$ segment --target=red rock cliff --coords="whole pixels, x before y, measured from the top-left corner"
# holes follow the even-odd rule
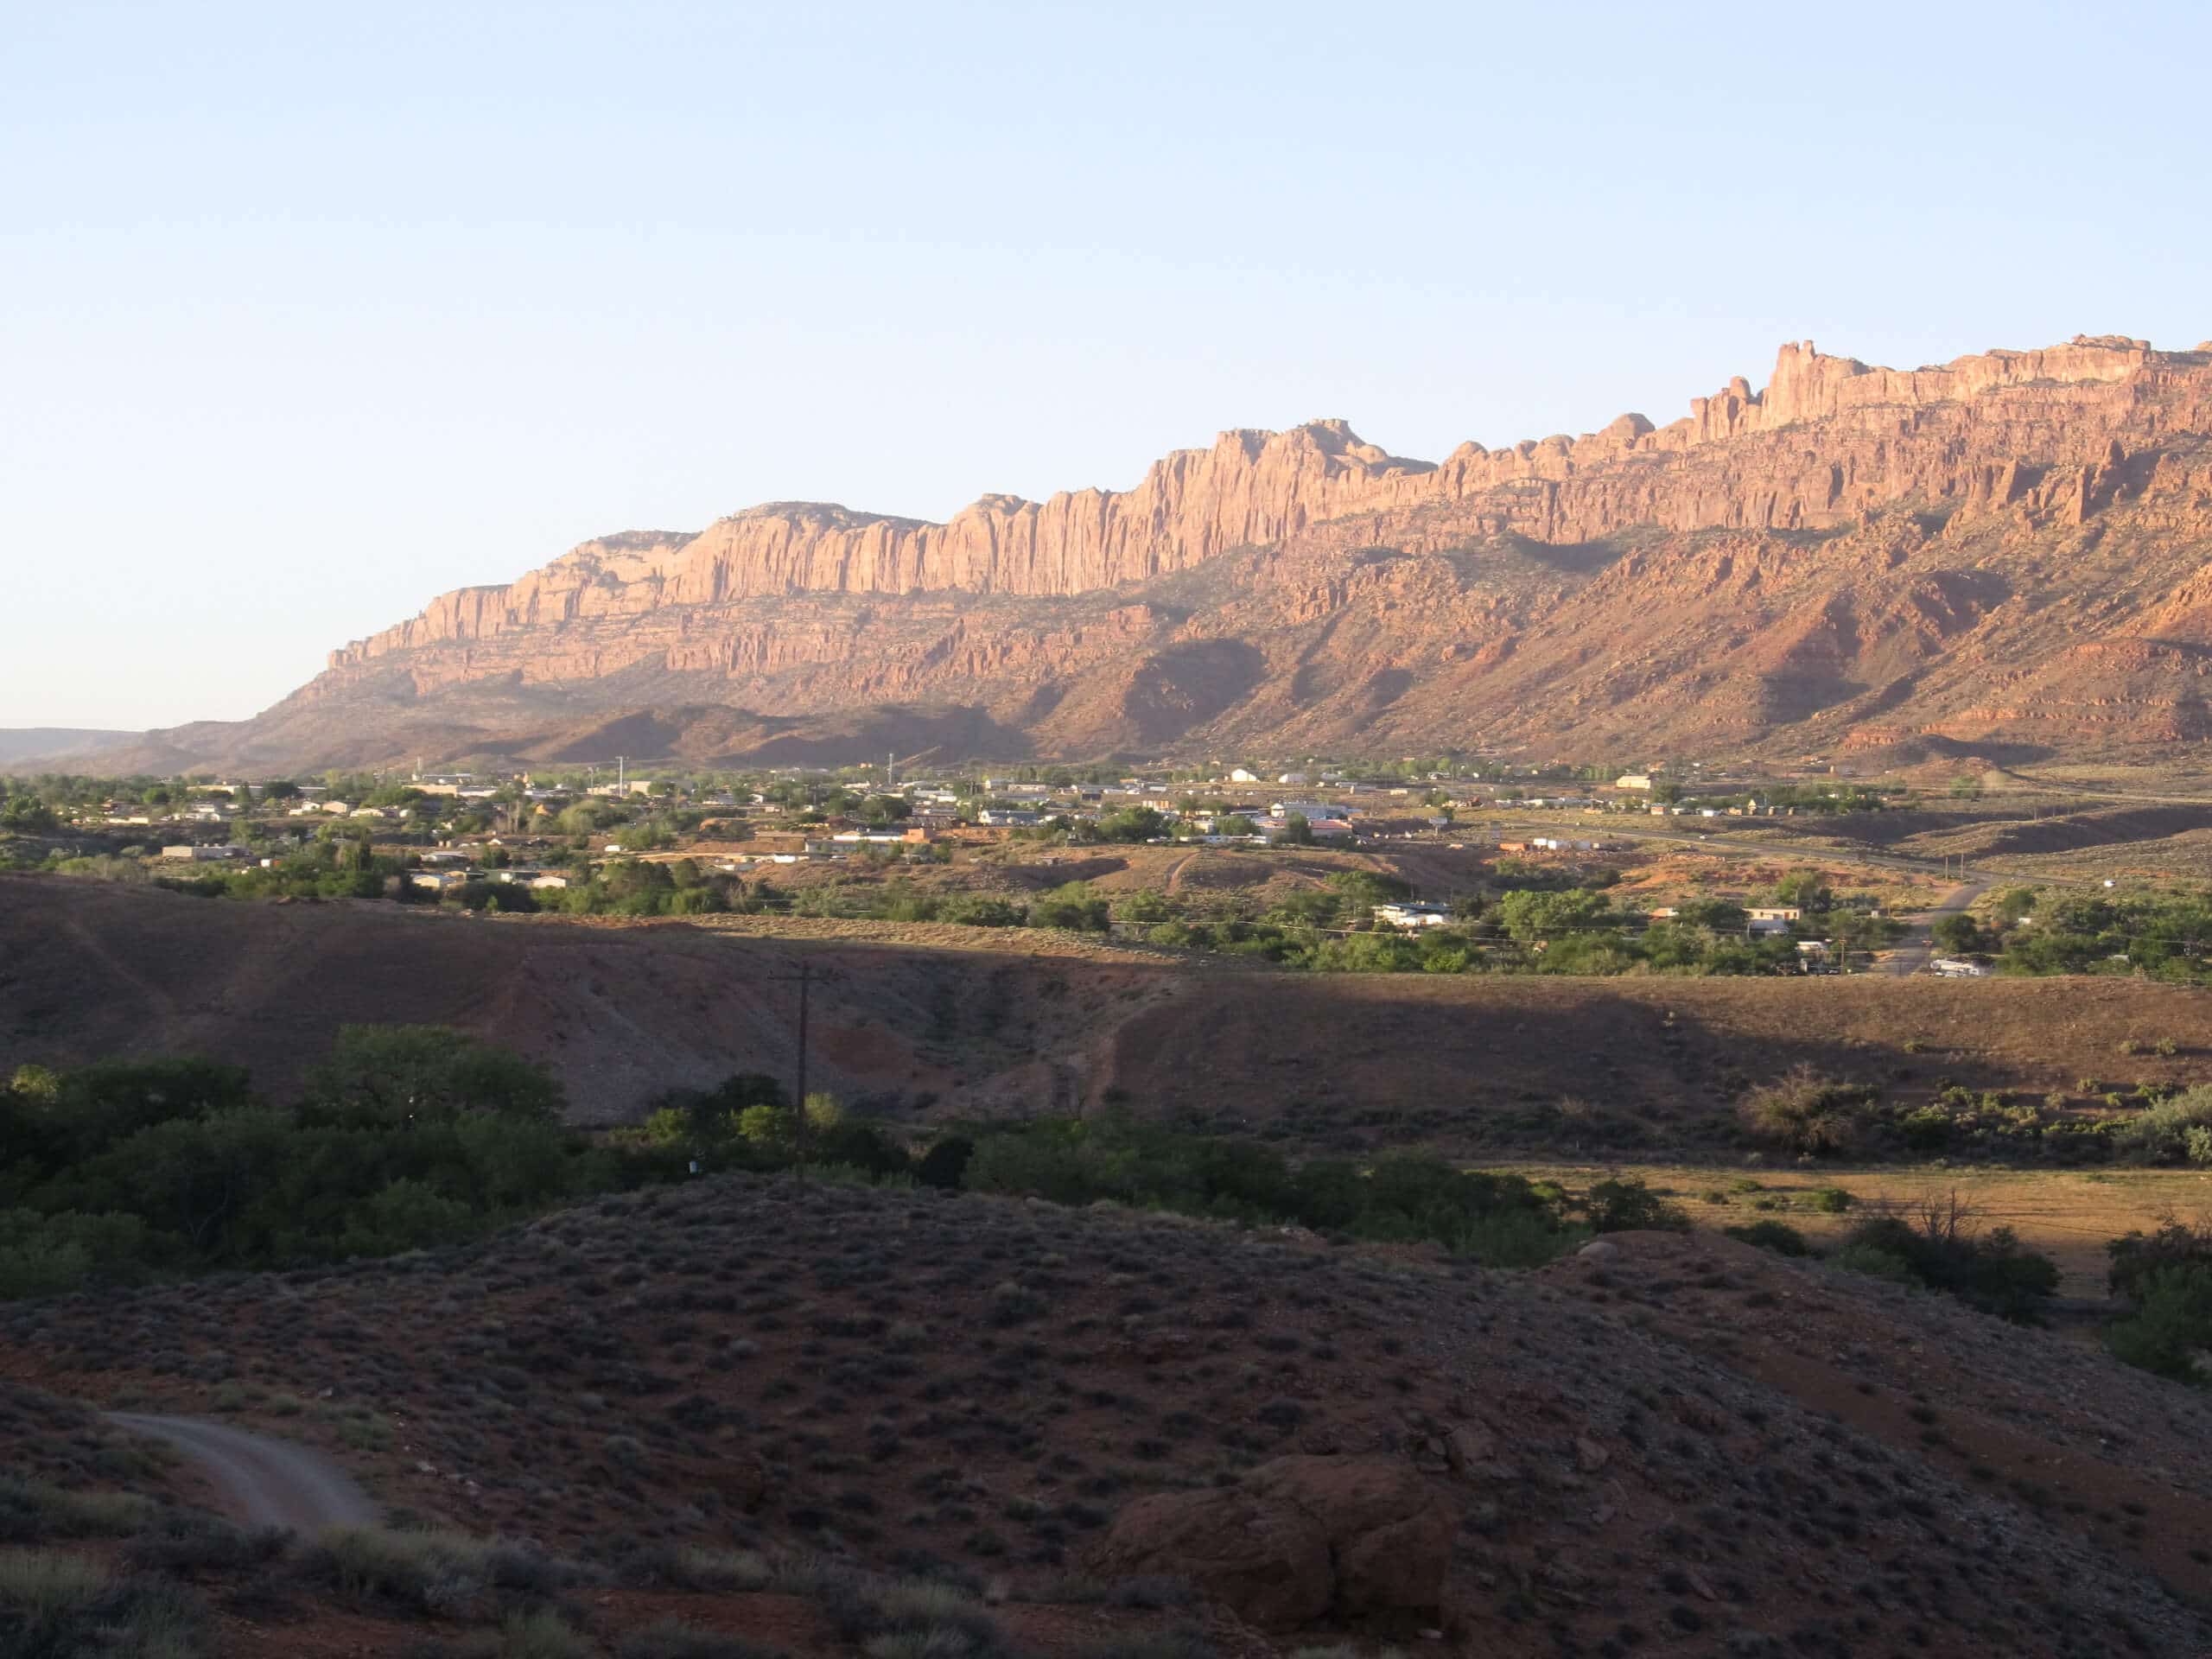
[[[1469,442],[1440,465],[1390,456],[1332,420],[1281,432],[1229,431],[1207,449],[1172,453],[1127,493],[1085,489],[1039,502],[988,495],[942,525],[808,503],[774,503],[737,513],[695,535],[633,532],[588,543],[509,586],[465,588],[437,598],[416,618],[333,653],[333,668],[357,667],[394,651],[785,593],[905,594],[936,590],[1040,595],[1072,594],[1182,569],[1238,546],[1278,543],[1317,523],[1363,512],[1458,502],[1452,531],[1510,531],[1549,543],[1586,542],[1640,524],[1674,529],[1821,529],[1879,503],[1916,494],[2002,505],[2029,493],[2085,495],[2131,442],[2206,423],[2212,382],[2200,355],[2153,353],[2145,342],[2107,335],[2035,352],[1993,352],[1912,372],[1882,369],[1786,344],[1763,394],[1738,378],[1663,429],[1629,414],[1595,434],[1531,441],[1494,452]]]

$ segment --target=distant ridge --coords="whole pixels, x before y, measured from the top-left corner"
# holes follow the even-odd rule
[[[1332,419],[1278,433],[1239,429],[1155,462],[1133,489],[982,498],[943,525],[810,503],[769,503],[694,532],[632,531],[586,543],[515,582],[445,594],[413,619],[333,652],[326,673],[252,721],[160,732],[125,751],[148,766],[373,765],[414,758],[595,759],[612,731],[648,734],[659,757],[704,761],[861,760],[892,748],[1000,758],[1500,747],[1573,756],[1762,750],[2084,754],[2212,738],[2212,342],[2184,353],[2107,334],[1899,372],[1787,343],[1763,390],[1738,376],[1666,426],[1626,413],[1593,433],[1456,450],[1439,464],[1392,455]]]
[[[0,728],[0,766],[16,766],[26,761],[73,753],[89,753],[134,742],[145,735],[143,732],[95,728]]]

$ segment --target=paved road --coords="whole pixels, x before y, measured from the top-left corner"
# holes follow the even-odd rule
[[[118,1427],[168,1442],[209,1477],[235,1516],[250,1525],[282,1527],[308,1533],[335,1526],[372,1526],[380,1522],[381,1511],[349,1475],[321,1453],[303,1446],[194,1418],[110,1413],[107,1420]]]
[[[1874,971],[1880,974],[1904,976],[1924,971],[1933,957],[1932,926],[1940,918],[1964,912],[1993,884],[1986,879],[1972,879],[1953,888],[1935,906],[1912,918],[1902,940],[1890,953],[1876,963]]]

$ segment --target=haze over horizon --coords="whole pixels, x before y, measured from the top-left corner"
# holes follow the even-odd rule
[[[982,493],[1129,486],[1157,455],[1238,427],[1336,416],[1400,454],[1595,429],[1628,409],[1664,423],[1737,372],[1762,385],[1783,340],[1900,366],[2111,331],[2183,348],[2212,334],[2202,282],[2212,236],[2194,202],[2212,149],[2186,100],[2082,96],[2157,63],[2202,61],[2212,22],[2177,4],[2118,8],[2091,37],[2060,7],[1874,8],[1853,32],[1729,6],[1688,22],[1624,6],[1586,7],[1573,23],[1416,5],[1365,34],[1322,7],[846,8],[832,17],[673,3],[622,11],[396,6],[367,16],[93,6],[0,22],[0,128],[21,164],[0,182],[0,465],[14,623],[0,666],[0,726],[143,727],[251,715],[314,675],[327,649],[404,619],[440,591],[512,579],[594,533],[696,527],[760,500],[828,499],[861,510],[944,519]]]

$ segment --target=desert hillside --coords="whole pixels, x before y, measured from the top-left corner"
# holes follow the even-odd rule
[[[364,1265],[0,1308],[0,1376],[106,1405],[219,1416],[323,1448],[416,1522],[529,1538],[601,1575],[572,1616],[610,1636],[667,1613],[804,1652],[839,1651],[835,1611],[765,1595],[836,1564],[923,1573],[1002,1603],[995,1617],[1026,1631],[1055,1603],[1080,1639],[1016,1641],[1013,1651],[1124,1652],[1163,1604],[1206,1630],[1166,1652],[1289,1653],[1325,1630],[1413,1641],[1432,1628],[1470,1652],[2195,1654],[2207,1643],[2200,1543],[2212,1533],[2204,1402],[2062,1339],[1728,1243],[1625,1233],[1533,1277],[1221,1226],[963,1195],[837,1189],[738,1176],[601,1201],[475,1245]],[[268,1599],[243,1599],[251,1653],[321,1651],[327,1609]],[[387,1597],[340,1605],[348,1651],[396,1651],[410,1619]]]
[[[1661,1154],[1709,1152],[1736,1096],[1802,1065],[1873,1086],[1886,1101],[1911,1103],[1953,1085],[2039,1098],[2095,1077],[2113,1089],[2185,1087],[2212,1053],[2212,1003],[2193,989],[2125,979],[1605,978],[1300,974],[1095,942],[1057,931],[733,917],[651,924],[425,914],[377,904],[249,905],[58,877],[0,874],[0,1059],[69,1065],[127,1054],[200,1053],[247,1066],[267,1089],[289,1090],[347,1022],[451,1025],[550,1064],[585,1122],[628,1121],[662,1090],[710,1085],[741,1070],[788,1075],[799,959],[815,969],[811,1084],[893,1116],[938,1120],[1094,1111],[1111,1107],[1224,1132],[1262,1128],[1309,1149],[1421,1142],[1471,1155],[1535,1147]]]
[[[1762,391],[1738,378],[1665,427],[1628,414],[1591,433],[1408,461],[1328,421],[1281,433],[1237,431],[1158,462],[1133,490],[984,499],[944,525],[786,502],[743,512],[696,533],[629,532],[588,543],[512,584],[448,593],[413,619],[337,650],[323,676],[252,721],[154,733],[114,764],[278,768],[444,758],[847,760],[892,750],[993,757],[1493,744],[1613,750],[1976,752],[2000,759],[2139,750],[2209,735],[2202,682],[2212,632],[2202,558],[2212,528],[2212,349],[2169,353],[2112,335],[1897,372],[1787,345]]]

